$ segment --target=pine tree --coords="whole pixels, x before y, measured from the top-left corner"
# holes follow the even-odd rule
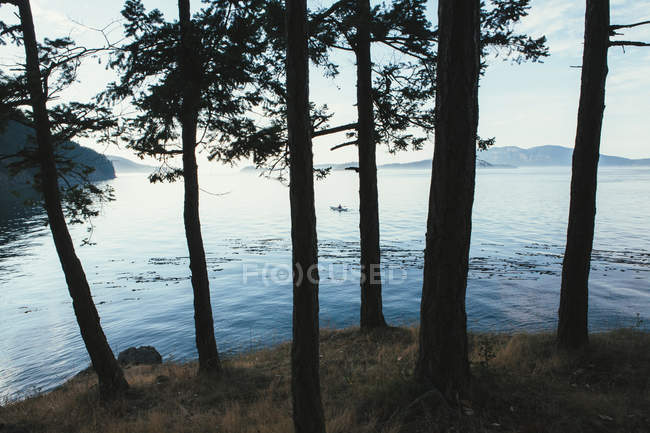
[[[415,376],[423,382],[432,384],[452,400],[469,389],[470,375],[468,358],[465,303],[475,179],[476,148],[478,119],[478,83],[480,71],[480,0],[457,1],[453,0],[440,0],[438,8],[439,28],[439,46],[437,60],[437,77],[435,145],[429,202],[423,284],[420,318],[419,348]]]
[[[325,424],[320,390],[319,367],[319,306],[318,295],[319,279],[317,266],[318,260],[313,178],[313,160],[311,140],[311,122],[309,116],[309,88],[307,14],[306,0],[286,0],[286,73],[288,146],[290,157],[290,194],[293,282],[293,333],[291,355],[293,418],[296,433],[325,433]]]
[[[84,50],[68,50],[72,45],[68,39],[51,42],[44,56],[40,56],[29,0],[1,0],[0,4],[11,3],[18,7],[21,26],[13,28],[12,32],[16,40],[20,40],[25,49],[25,75],[4,82],[2,88],[13,90],[3,95],[7,104],[3,104],[3,117],[26,122],[31,117],[30,126],[34,127],[38,149],[36,154],[14,155],[27,166],[34,161],[39,162],[40,170],[37,185],[43,196],[48,221],[56,249],[66,280],[83,341],[90,356],[93,367],[98,376],[100,397],[105,400],[113,399],[128,389],[128,385],[109,345],[100,323],[100,319],[91,295],[90,288],[81,263],[76,254],[73,242],[68,230],[62,204],[59,183],[61,177],[57,168],[54,144],[63,137],[71,137],[84,130],[84,122],[75,122],[74,126],[65,127],[57,116],[59,134],[52,134],[51,114],[68,114],[67,121],[71,119],[69,115],[82,105],[72,104],[66,107],[60,107],[53,113],[48,112],[47,104],[51,86],[64,86],[73,81],[77,62],[84,55]],[[93,212],[89,208],[89,197],[82,189],[71,187],[67,190],[76,196],[76,209],[72,201],[73,219],[79,211],[83,216]],[[30,116],[16,111],[28,102],[19,98],[21,94],[28,98],[31,111]],[[51,75],[59,65],[64,69],[59,81],[52,84]],[[57,62],[47,62],[58,54],[61,47],[64,53]],[[46,59],[44,69],[40,59]],[[21,34],[15,35],[19,29]]]
[[[586,0],[584,47],[580,95],[575,144],[573,155],[570,206],[566,246],[563,263],[557,341],[562,348],[575,349],[588,344],[588,283],[595,225],[597,174],[602,124],[605,105],[605,85],[608,71],[607,58],[609,46],[650,46],[648,43],[632,41],[611,41],[610,36],[617,35],[616,30],[650,24],[650,21],[627,25],[610,25],[610,11],[609,0]]]

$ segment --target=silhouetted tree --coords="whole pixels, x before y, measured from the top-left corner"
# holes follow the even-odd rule
[[[650,46],[648,43],[631,41],[611,41],[610,36],[617,35],[616,30],[650,23],[649,21],[628,25],[610,25],[610,15],[609,0],[586,0],[584,45],[580,95],[575,144],[573,155],[569,218],[567,234],[567,240],[563,264],[557,340],[559,345],[564,348],[574,349],[588,344],[588,282],[595,224],[597,175],[600,141],[605,99],[605,86],[608,69],[607,61],[608,47],[613,46]]]
[[[470,376],[467,347],[465,302],[475,181],[475,168],[478,116],[478,82],[480,70],[480,0],[440,0],[438,8],[438,38],[435,146],[429,203],[421,310],[421,320],[416,375],[418,379],[434,385],[449,399],[468,390]]]
[[[199,206],[198,168],[195,153],[200,92],[201,70],[202,65],[194,52],[200,40],[195,33],[195,29],[191,19],[189,0],[178,0],[180,29],[179,66],[181,79],[183,83],[181,108],[179,116],[182,130],[183,174],[185,194],[184,199],[184,220],[186,236],[190,259],[190,265],[194,299],[196,342],[199,355],[199,371],[208,372],[220,372],[220,364],[215,337],[210,296],[209,280],[200,224]]]
[[[25,47],[25,76],[27,92],[24,96],[29,96],[38,149],[38,159],[40,163],[40,187],[44,198],[47,215],[55,246],[66,280],[73,303],[73,307],[80,329],[82,337],[99,380],[100,396],[104,399],[113,398],[127,389],[128,385],[108,343],[101,326],[99,317],[91,295],[90,288],[81,263],[76,255],[73,243],[67,227],[59,189],[59,177],[56,164],[50,120],[46,104],[50,91],[48,75],[53,69],[45,68],[45,77],[41,69],[38,47],[30,4],[28,0],[1,0],[0,4],[9,3],[16,5],[19,9],[21,37],[17,37]],[[50,46],[54,49],[70,46],[68,39]],[[69,68],[79,57],[73,55],[66,57]],[[11,102],[15,108],[21,105],[20,101],[14,98]],[[73,134],[74,130],[68,130],[66,134]],[[14,97],[21,92],[13,92]],[[12,31],[18,31],[17,26]],[[67,73],[73,72],[68,68]]]
[[[411,129],[418,123],[426,124],[426,130],[433,130],[432,116],[428,116],[425,101],[433,98],[433,75],[431,67],[433,33],[429,29],[429,23],[424,17],[424,2],[415,1],[397,2],[391,4],[392,9],[384,6],[371,8],[368,0],[348,0],[336,2],[328,8],[311,15],[311,26],[313,38],[320,41],[323,46],[353,52],[356,58],[357,92],[357,122],[316,131],[314,137],[349,130],[355,130],[356,139],[334,146],[332,150],[351,145],[358,145],[358,161],[360,209],[360,262],[361,272],[360,283],[361,293],[360,326],[365,329],[387,326],[383,315],[382,296],[379,218],[377,183],[376,148],[378,142],[386,143],[392,151],[409,147],[420,148],[426,137],[413,135]],[[387,42],[394,51],[408,53],[418,62],[398,61],[383,66],[375,65],[374,71],[380,77],[373,89],[371,50],[371,42]],[[402,13],[398,14],[394,11],[403,6]],[[313,59],[317,62],[326,56]]]
[[[252,108],[263,103],[263,96],[255,90],[257,81],[265,82],[266,70],[258,58],[266,49],[261,40],[262,3],[254,0],[243,4],[237,1],[219,0],[210,3],[192,18],[190,14],[189,0],[179,0],[179,22],[168,23],[157,8],[147,14],[140,0],[128,0],[122,13],[126,20],[125,31],[129,41],[117,50],[110,65],[121,72],[120,82],[111,84],[101,100],[111,102],[128,99],[139,109],[137,115],[126,119],[127,145],[141,156],[150,155],[162,161],[161,169],[149,178],[153,181],[173,181],[181,176],[185,182],[184,219],[194,294],[196,337],[201,372],[219,371],[220,366],[215,338],[209,288],[209,282],[199,216],[199,198],[198,167],[195,154],[197,146],[205,146],[212,157],[229,162],[241,156],[234,144],[255,134],[256,125],[249,115]],[[183,169],[173,167],[170,159],[182,154]]]
[[[351,145],[358,145],[359,161],[361,280],[361,303],[360,326],[366,328],[385,326],[382,309],[379,220],[375,147],[379,143],[386,144],[391,152],[410,149],[418,150],[434,129],[433,114],[431,107],[435,94],[435,46],[438,40],[438,32],[432,29],[425,15],[426,2],[422,0],[397,0],[371,9],[367,0],[341,0],[311,16],[312,35],[325,46],[354,52],[357,62],[357,102],[358,122],[314,132],[314,136],[354,129],[358,138],[333,147],[332,150]],[[494,0],[481,7],[481,51],[486,56],[493,50],[507,49],[507,57],[517,62],[528,60],[536,61],[548,54],[544,37],[534,39],[526,35],[514,33],[512,26],[528,13],[529,0],[509,1]],[[399,60],[380,65],[371,62],[371,44],[379,44],[402,56]],[[479,147],[484,148],[494,140],[479,140]],[[315,62],[327,56],[314,57]],[[377,75],[373,86],[372,73]]]
[[[372,94],[370,26],[370,0],[357,0],[357,13],[356,48],[355,52],[357,64],[357,105],[358,121],[357,132],[359,171],[360,235],[361,295],[360,328],[373,328],[386,326],[382,310],[380,244],[377,180],[376,151]]]
[[[325,425],[320,390],[319,367],[319,311],[318,289],[319,285],[316,219],[314,204],[313,165],[309,95],[307,0],[286,0],[286,73],[288,142],[290,158],[290,191],[293,285],[293,333],[291,354],[293,418],[296,433],[325,433]]]

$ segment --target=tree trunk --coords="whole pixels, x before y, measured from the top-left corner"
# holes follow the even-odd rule
[[[74,310],[84,343],[90,356],[93,367],[98,376],[100,397],[105,400],[113,398],[128,389],[128,385],[109,345],[101,326],[99,316],[92,298],[89,285],[81,263],[76,255],[73,242],[68,230],[61,204],[58,186],[58,176],[55,161],[45,96],[42,87],[36,38],[32,14],[29,0],[17,1],[23,31],[26,56],[26,70],[40,159],[42,187],[46,211],[56,250],[66,279]]]
[[[416,366],[416,375],[419,380],[434,385],[446,396],[452,399],[467,391],[470,381],[467,344],[465,303],[475,179],[475,168],[478,115],[479,41],[479,0],[440,0],[438,9],[439,29],[439,44],[438,48],[435,145],[428,215],[418,359]]]
[[[584,46],[581,85],[575,145],[573,155],[569,218],[566,246],[563,265],[557,339],[560,346],[566,348],[577,348],[588,343],[588,282],[595,224],[597,172],[602,122],[604,109],[606,76],[608,71],[607,60],[610,21],[609,0],[587,0],[586,5]]]
[[[221,369],[215,337],[210,295],[209,281],[199,215],[199,199],[198,170],[195,152],[198,114],[198,104],[200,97],[200,75],[201,67],[195,56],[196,39],[190,16],[190,0],[178,0],[181,32],[181,45],[179,51],[179,64],[184,80],[183,98],[180,116],[182,131],[183,163],[184,191],[184,222],[190,261],[191,276],[194,298],[196,341],[199,358],[199,373],[218,373]]]
[[[291,354],[293,418],[296,433],[325,433],[325,425],[320,391],[319,368],[319,320],[316,218],[314,204],[313,161],[309,112],[309,96],[306,0],[286,0],[287,50],[286,54],[288,143],[290,155],[290,193],[293,281],[293,334]]]
[[[379,219],[377,181],[376,152],[372,95],[370,27],[370,7],[369,0],[357,0],[357,35],[355,51],[357,64],[358,153],[359,159],[360,233],[361,296],[360,327],[366,329],[386,326],[382,310]]]

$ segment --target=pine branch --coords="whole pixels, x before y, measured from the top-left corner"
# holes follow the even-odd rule
[[[1,33],[0,31],[0,38],[5,35],[8,34],[10,34],[19,30],[21,30],[22,27],[21,24],[17,24],[15,25],[6,27]],[[0,0],[0,4],[2,4],[2,1]]]
[[[315,15],[313,17],[309,23],[309,29],[315,29],[322,21],[330,16],[337,11],[342,7],[348,3],[349,3],[349,0],[339,0],[328,8],[322,12]]]
[[[424,61],[428,60],[428,58],[421,55],[419,55],[405,47],[402,47],[386,39],[382,40],[378,40],[378,42],[382,43],[393,49],[402,53],[403,54],[410,56],[419,60]]]

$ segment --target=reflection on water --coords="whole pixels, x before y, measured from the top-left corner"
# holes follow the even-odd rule
[[[134,345],[154,345],[167,358],[186,359],[195,357],[191,285],[182,220],[182,184],[150,185],[143,176],[125,176],[112,181],[118,200],[109,204],[94,222],[93,247],[78,247],[108,339],[116,352]],[[467,301],[469,327],[483,330],[552,329],[555,325],[568,206],[569,168],[528,169],[487,169],[478,171]],[[220,350],[227,353],[289,339],[291,323],[290,229],[287,187],[248,173],[202,177],[201,214],[211,285],[216,334]],[[50,389],[89,364],[75,321],[65,283],[47,228],[42,223],[42,214],[27,213],[0,219],[0,396],[15,397],[29,392]],[[646,230],[649,210],[650,170],[605,168],[599,172],[598,218],[590,285],[590,328],[595,330],[634,325],[637,312],[642,318],[650,316],[650,233]],[[383,171],[379,177],[385,316],[391,324],[409,324],[418,320],[429,176],[428,171]],[[358,321],[359,299],[358,187],[355,173],[335,172],[326,180],[315,183],[321,275],[321,325],[333,327],[352,325]],[[86,234],[84,227],[74,226],[71,231],[78,244]],[[331,212],[330,206],[341,204],[351,212]]]
[[[12,269],[20,261],[19,257],[34,254],[31,250],[34,244],[34,240],[44,231],[45,225],[45,213],[41,208],[35,207],[28,207],[12,203],[5,206],[5,202],[0,204],[0,284],[9,282],[13,274]]]

